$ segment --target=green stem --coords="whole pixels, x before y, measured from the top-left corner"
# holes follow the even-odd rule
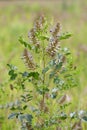
[[[43,105],[44,107],[45,96],[44,91],[45,79],[45,74],[43,74]],[[45,53],[44,42],[43,43],[43,70],[45,67]]]

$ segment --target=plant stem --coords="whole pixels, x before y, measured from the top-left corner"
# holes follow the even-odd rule
[[[44,91],[45,79],[45,74],[43,74],[43,107],[44,107],[45,95]],[[43,51],[43,70],[45,67],[45,53],[44,42],[43,43],[43,49],[42,47]]]

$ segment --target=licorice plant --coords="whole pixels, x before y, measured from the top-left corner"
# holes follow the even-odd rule
[[[83,118],[82,113],[84,113],[84,111],[80,111],[80,115],[78,112],[67,112],[67,109],[71,103],[70,99],[69,90],[73,87],[77,86],[78,84],[77,76],[76,75],[77,71],[75,66],[74,66],[71,54],[68,48],[64,47],[62,47],[60,42],[70,37],[72,35],[69,33],[62,33],[61,30],[61,26],[59,22],[52,28],[52,25],[48,23],[46,17],[45,19],[44,15],[40,15],[34,22],[34,24],[33,28],[29,31],[28,36],[29,41],[27,43],[22,36],[19,39],[20,43],[24,46],[24,50],[22,55],[22,59],[24,62],[26,70],[20,71],[16,66],[9,64],[8,63],[9,71],[8,75],[9,73],[11,83],[10,85],[11,89],[16,88],[21,88],[19,89],[18,90],[19,96],[18,100],[14,101],[13,103],[9,103],[7,107],[11,109],[11,114],[9,114],[8,119],[15,118],[19,121],[21,126],[20,130],[73,130],[77,128],[78,126],[81,130],[82,129],[81,124],[81,118]],[[78,122],[76,124],[76,122],[78,118]]]

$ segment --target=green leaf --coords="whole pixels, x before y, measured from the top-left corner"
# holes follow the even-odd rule
[[[59,35],[59,40],[62,40],[70,38],[72,35],[71,33],[65,32],[67,33],[63,33],[60,37]]]
[[[52,99],[54,99],[58,96],[57,95],[56,93],[52,93],[51,96]]]
[[[61,81],[60,80],[57,75],[56,77],[55,75],[54,79],[54,83],[57,84]]]
[[[39,78],[39,73],[37,72],[30,72],[28,77],[32,77],[36,79],[37,81]]]
[[[48,89],[47,87],[42,85],[42,86],[37,87],[37,90],[41,95],[44,94],[49,91],[49,87]]]
[[[82,120],[87,122],[87,111],[81,110],[80,110],[78,114],[80,119],[82,119]]]
[[[62,109],[66,109],[65,108],[70,106],[71,105],[70,101],[69,103],[65,103],[62,105],[60,105],[61,110]]]
[[[29,48],[31,51],[32,48],[30,44],[24,41],[24,40],[21,35],[19,38],[20,43],[24,45],[24,46]]]
[[[53,70],[49,75],[49,79],[53,78],[55,74],[55,72]]]
[[[43,69],[42,72],[44,75],[49,69],[49,67],[47,67]]]
[[[24,110],[28,107],[27,106],[28,105],[23,106],[23,110]]]
[[[63,62],[58,63],[55,67],[56,70],[62,69],[61,68],[63,64]]]
[[[12,75],[11,75],[10,79],[13,80],[15,80],[17,76],[17,74],[15,73]]]
[[[20,106],[21,104],[22,103],[18,100],[16,100],[14,104],[17,106]]]
[[[69,74],[65,74],[64,77],[65,78],[71,77],[73,75]]]
[[[82,119],[83,120],[87,122],[87,116],[83,116]]]
[[[10,69],[8,73],[10,76],[10,80],[15,80],[17,76],[17,73],[15,72],[17,69],[17,67],[10,64],[7,64]]]
[[[31,114],[25,114],[25,119],[31,124],[33,117]]]
[[[67,116],[63,111],[60,116],[61,119],[64,120],[68,117]]]
[[[47,40],[48,42],[49,38],[50,37],[44,36],[40,36],[40,39],[43,40]]]
[[[22,122],[24,120],[28,121],[30,124],[31,124],[33,116],[30,114],[20,114],[18,117],[18,119]]]
[[[14,70],[10,70],[8,74],[11,75],[13,75],[14,74]]]
[[[77,116],[76,112],[74,112],[70,113],[71,120],[72,119],[73,119],[77,117]]]
[[[25,117],[23,114],[19,114],[18,117],[19,121],[23,122],[23,121]]]
[[[11,108],[14,107],[14,102],[10,102],[12,103],[9,103],[9,107]]]
[[[11,113],[8,117],[8,119],[12,119],[16,117],[18,114],[19,113]]]
[[[29,73],[25,71],[26,72],[22,73],[23,78],[24,77],[28,77],[29,75]]]
[[[51,60],[49,63],[50,67],[53,67],[55,64],[55,60]]]
[[[11,64],[7,64],[7,65],[10,69],[11,70],[17,70],[17,67]]]
[[[62,49],[62,51],[63,51],[65,55],[70,55],[71,53],[69,49],[65,47],[65,48]]]

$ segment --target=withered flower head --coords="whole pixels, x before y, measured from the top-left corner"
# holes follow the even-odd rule
[[[22,57],[25,63],[25,64],[28,68],[29,69],[35,69],[36,66],[33,60],[33,58],[31,54],[30,55],[30,51],[29,53],[27,49],[24,49],[23,56],[24,57]]]

